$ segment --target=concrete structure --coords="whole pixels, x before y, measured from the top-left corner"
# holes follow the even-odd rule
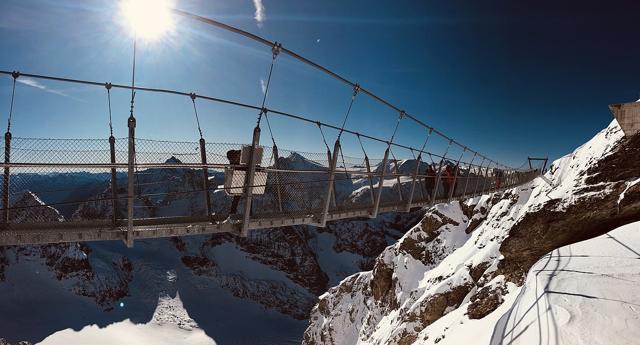
[[[609,106],[610,111],[611,111],[621,127],[626,136],[632,136],[640,132],[640,102],[632,102],[628,103],[614,104]]]

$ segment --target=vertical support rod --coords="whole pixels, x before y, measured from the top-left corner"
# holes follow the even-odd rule
[[[329,183],[330,188],[334,191],[331,194],[330,203],[331,201],[331,207],[336,207],[335,185],[335,184],[334,182]],[[331,168],[331,163],[333,160],[333,156],[330,150],[327,150],[327,156],[329,167],[330,170]],[[335,151],[335,146],[334,148],[334,153]],[[337,165],[337,160],[336,163]]]
[[[205,202],[207,214],[207,218],[211,218],[213,213],[211,201],[210,196],[210,190],[209,177],[207,163],[206,147],[206,143],[204,138],[200,138],[199,142],[200,146],[201,162],[203,165],[202,169],[203,175],[203,183]]]
[[[465,181],[465,185],[463,189],[462,197],[464,198],[465,197],[471,174],[471,171],[473,164],[474,161],[477,156],[477,152],[475,152],[473,157],[472,158],[470,164],[469,162],[469,167],[467,173],[467,175]]]
[[[326,227],[326,219],[328,215],[330,200],[332,196],[333,192],[333,186],[335,179],[335,171],[336,173],[338,155],[341,148],[339,138],[335,142],[333,154],[331,158],[329,176],[327,190],[320,221],[320,227]]]
[[[9,224],[9,199],[10,177],[10,168],[6,165],[5,165],[4,169],[3,190],[3,222],[5,226]],[[10,163],[10,152],[12,135],[8,130],[5,134],[5,164]]]
[[[252,144],[250,151],[249,163],[246,177],[245,178],[245,205],[241,236],[245,237],[248,235],[249,229],[249,224],[252,206],[252,199],[254,179],[255,172],[257,163],[256,160],[256,151],[259,144],[260,136],[260,128],[258,124],[254,129],[253,133]]]
[[[385,152],[381,168],[378,185],[374,206],[369,218],[376,218],[378,214],[381,197],[382,193],[385,174],[388,161],[389,152],[390,150],[388,146]]]
[[[128,136],[128,190],[127,221],[127,228],[125,244],[129,247],[133,247],[133,229],[134,207],[134,178],[135,170],[134,172],[135,164],[135,135],[136,119],[132,114],[128,119],[128,129],[129,127]]]
[[[371,173],[370,161],[369,160],[367,155],[365,153],[365,159],[364,157],[366,170],[367,172],[367,176],[369,183],[370,190],[371,204],[373,207],[375,204],[375,199],[374,192],[373,179]]]
[[[421,157],[422,153],[419,153],[417,158],[416,161],[416,167],[413,174],[412,178],[412,182],[410,190],[410,193],[406,204],[405,211],[408,212],[410,211],[412,202],[413,202],[413,197],[415,190],[417,176],[419,173],[419,171],[421,163]]]
[[[460,162],[463,157],[465,152],[466,152],[466,147],[465,147],[461,155],[457,161],[455,167],[454,171],[453,182],[447,198],[449,202],[452,198],[452,197],[455,192],[457,177]]]
[[[399,200],[401,202],[403,201],[403,197],[401,187],[402,187],[401,182],[399,169],[398,164],[398,160],[396,159],[394,159],[394,167],[396,178],[397,187]]]
[[[118,197],[117,180],[117,172],[115,167],[111,167],[111,179],[112,201],[112,224],[114,227],[117,225],[117,221],[119,217]],[[112,134],[109,138],[110,154],[110,158],[111,164],[116,164],[115,143],[115,138]]]
[[[473,195],[475,196],[477,195],[477,191],[481,178],[483,177],[482,172],[482,167],[486,159],[484,156],[483,159],[478,169],[478,171],[476,179],[476,183],[475,183]]]
[[[276,171],[275,174],[276,185],[277,197],[279,213],[283,211],[282,202],[281,186],[279,173]],[[278,151],[277,145],[274,144],[273,148],[274,166],[276,170],[278,169],[279,152]]]

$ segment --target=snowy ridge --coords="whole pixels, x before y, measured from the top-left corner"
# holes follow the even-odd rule
[[[542,255],[565,244],[593,236],[640,217],[640,191],[635,182],[640,175],[640,169],[633,162],[640,152],[639,138],[625,138],[614,120],[611,125],[572,153],[554,162],[545,177],[551,185],[539,178],[526,185],[499,193],[434,207],[428,211],[421,223],[406,233],[398,243],[387,248],[378,258],[373,270],[350,276],[323,295],[314,310],[304,338],[304,344],[457,344],[467,331],[466,325],[486,320],[495,323],[516,299],[529,270]],[[616,204],[623,192],[625,201],[619,209]],[[472,338],[465,338],[470,343],[481,343]],[[614,163],[617,167],[613,174],[609,168]],[[597,224],[609,224],[610,228],[604,229]]]

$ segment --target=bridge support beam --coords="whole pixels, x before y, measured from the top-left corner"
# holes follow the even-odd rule
[[[378,187],[376,193],[375,201],[372,212],[370,214],[370,218],[376,218],[378,214],[380,203],[382,193],[385,174],[388,161],[389,152],[390,150],[388,146],[385,151],[383,161],[381,166],[381,170],[379,178]]]
[[[335,180],[329,184],[330,188],[334,191],[331,194],[330,202],[332,207],[336,207],[335,185]],[[331,163],[333,160],[333,156],[330,150],[328,148],[327,153],[327,161],[329,165],[330,170],[331,168]],[[335,146],[334,148],[334,153],[335,151]]]
[[[10,175],[10,169],[8,165],[5,165],[4,169],[3,186],[3,223],[6,227],[9,222],[9,207],[10,199],[9,201]],[[5,164],[9,164],[10,162],[11,141],[12,137],[11,133],[8,130],[5,134]]]
[[[203,185],[205,202],[207,215],[208,219],[212,217],[212,206],[210,196],[210,188],[208,171],[207,162],[206,147],[206,143],[204,138],[200,138],[199,142],[201,158],[201,162],[203,165],[202,172],[203,170]]]
[[[245,197],[244,214],[241,235],[244,237],[248,236],[249,230],[249,225],[251,214],[254,179],[257,162],[256,161],[256,152],[259,145],[260,135],[261,130],[258,124],[254,129],[247,172],[245,179]]]
[[[275,176],[276,189],[277,195],[278,208],[279,212],[283,212],[282,199],[281,185],[280,180],[280,176],[278,172],[276,172],[278,171],[274,172]],[[273,149],[274,166],[277,171],[278,167],[279,154],[278,150],[277,145],[276,146],[274,142]]]
[[[333,195],[335,199],[334,185],[336,168],[337,168],[337,163],[338,155],[341,149],[340,141],[337,139],[334,145],[334,149],[329,165],[330,170],[329,173],[328,184],[327,188],[326,197],[323,202],[323,206],[321,218],[319,224],[320,227],[325,227],[330,205],[330,201]]]
[[[117,226],[117,222],[119,215],[118,199],[117,178],[117,172],[115,167],[111,167],[111,172],[112,208],[112,224],[115,228]],[[115,145],[115,138],[112,134],[109,138],[110,152],[110,158],[111,164],[116,164]]]
[[[134,200],[135,156],[135,134],[136,120],[133,114],[128,119],[128,126],[129,130],[128,135],[128,173],[127,177],[128,181],[127,188],[127,229],[125,237],[125,242],[128,247],[133,247],[133,241],[134,231],[133,227],[134,213]]]
[[[371,204],[373,207],[375,204],[375,197],[374,192],[373,179],[371,174],[371,170],[370,163],[368,156],[365,154],[364,160],[367,173],[367,176],[369,183],[370,190]]]

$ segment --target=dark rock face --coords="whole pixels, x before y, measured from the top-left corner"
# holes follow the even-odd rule
[[[448,307],[456,308],[460,305],[464,298],[469,292],[473,288],[473,284],[466,284],[457,286],[444,293],[437,294],[432,296],[423,303],[422,310],[420,314],[420,318],[422,322],[422,326],[425,327],[442,317]]]
[[[479,319],[489,314],[499,307],[503,302],[503,296],[507,293],[503,286],[493,287],[487,287],[482,288],[475,294],[470,299],[471,302],[467,309],[467,314],[470,319]]]
[[[383,261],[379,260],[374,267],[373,273],[373,277],[371,281],[371,291],[374,299],[379,302],[387,306],[391,309],[397,309],[397,302],[394,295],[393,269],[387,266]]]

